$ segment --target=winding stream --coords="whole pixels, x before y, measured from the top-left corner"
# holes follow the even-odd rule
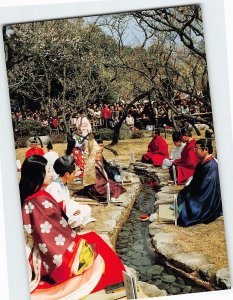
[[[198,286],[189,279],[182,277],[173,270],[169,269],[158,262],[158,261],[151,245],[148,229],[149,221],[140,222],[140,215],[143,213],[152,214],[154,211],[155,193],[156,189],[151,187],[143,182],[143,188],[135,203],[128,220],[122,228],[121,232],[119,234],[116,247],[117,252],[126,265],[133,268],[138,272],[139,280],[155,285],[159,288],[166,290],[169,295],[200,292],[207,291],[203,288]]]

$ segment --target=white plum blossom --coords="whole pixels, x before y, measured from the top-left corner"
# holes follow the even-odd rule
[[[57,246],[63,246],[65,241],[65,237],[62,236],[62,234],[60,234],[54,238],[55,241]]]
[[[28,225],[23,225],[24,229],[26,232],[26,233],[31,234],[32,232],[31,224],[26,224]]]
[[[69,252],[73,252],[75,246],[75,242],[73,241],[69,246],[67,249]]]
[[[47,262],[43,262],[44,267],[47,272],[48,272],[49,268],[48,264],[45,263]]]
[[[51,230],[52,226],[48,221],[46,221],[40,225],[41,229],[41,232],[44,233],[50,233],[50,228]]]
[[[60,254],[56,255],[54,255],[53,258],[53,262],[57,267],[61,265],[62,263],[62,255]]]
[[[47,200],[46,199],[43,203],[42,201],[42,205],[46,208],[49,208],[53,206],[52,203]]]
[[[69,225],[68,224],[66,220],[62,217],[62,218],[59,223],[63,226],[61,227],[65,227]]]
[[[42,250],[40,251],[44,253],[44,254],[48,251],[47,246],[45,243],[39,243],[38,245],[40,250]]]
[[[29,201],[27,205],[25,205],[25,208],[26,214],[31,214],[33,209],[34,209],[34,205],[30,202]]]
[[[76,232],[73,230],[71,234],[72,235],[70,236],[74,238],[76,236]]]

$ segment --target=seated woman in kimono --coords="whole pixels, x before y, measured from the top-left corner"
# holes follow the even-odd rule
[[[146,163],[151,163],[156,166],[162,166],[163,161],[165,158],[169,158],[168,147],[168,145],[165,139],[161,136],[160,135],[160,130],[158,129],[152,131],[152,139],[148,146],[148,150],[147,151],[142,157],[141,162]]]
[[[69,190],[67,184],[70,182],[72,182],[75,176],[75,161],[74,157],[70,155],[66,155],[58,158],[54,163],[53,167],[58,177],[47,186],[46,191],[55,199],[66,214],[68,218],[69,225],[73,228],[77,228],[81,229],[90,222],[95,221],[95,219],[91,217],[91,207],[88,205],[79,204],[78,202],[70,198]]]
[[[107,202],[107,183],[109,184],[110,190],[110,197],[116,199],[127,190],[122,186],[122,185],[110,179],[109,178],[102,162],[102,149],[97,143],[94,139],[89,139],[89,156],[86,163],[84,171],[83,182],[83,189],[74,193],[78,196],[83,196],[92,198],[97,200],[101,202]]]
[[[197,224],[203,223],[207,224],[213,221],[222,215],[222,207],[220,187],[218,169],[218,165],[216,159],[212,156],[213,148],[211,144],[211,140],[203,139],[199,139],[195,144],[195,151],[197,156],[200,160],[193,174],[193,178],[188,186],[187,186],[179,192],[177,201],[179,213],[178,224],[182,226],[189,226]]]
[[[67,221],[67,217],[52,196],[44,190],[51,180],[46,169],[47,161],[43,156],[33,155],[28,158],[23,162],[19,187],[21,200],[23,224],[25,236],[31,297],[32,300],[51,299],[81,299],[89,294],[103,289],[108,285],[123,281],[122,273],[125,269],[123,264],[116,254],[96,233],[92,232],[84,234],[78,234],[72,230]]]

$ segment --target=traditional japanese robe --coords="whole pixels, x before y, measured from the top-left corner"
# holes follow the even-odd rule
[[[95,220],[95,219],[91,217],[91,207],[88,205],[82,205],[75,201],[70,198],[70,194],[67,185],[63,184],[59,176],[58,178],[51,183],[46,187],[46,191],[56,200],[59,205],[63,210],[67,216],[69,225],[73,228],[79,227],[80,225],[84,226],[90,222],[96,221]],[[81,214],[75,215],[74,215],[77,210],[79,210]]]
[[[85,116],[81,117],[79,117],[76,122],[76,127],[80,129],[81,129],[83,137],[84,135],[85,137],[88,133],[92,132],[92,129],[91,124],[87,117]]]
[[[199,162],[197,166],[193,175],[193,178],[189,185],[179,192],[177,202],[178,206],[181,211],[178,218],[178,224],[182,226],[189,226],[202,223],[209,223],[213,221],[221,215],[222,215],[222,206],[220,188],[219,178],[218,171],[218,165],[215,159],[210,155],[203,163]]]
[[[22,214],[26,243],[26,251],[28,262],[28,266],[31,296],[31,300],[80,299],[91,293],[102,289],[108,285],[122,281],[122,271],[125,269],[121,261],[112,249],[96,234],[92,232],[87,234],[79,235],[71,229],[67,222],[66,217],[57,203],[50,194],[41,190],[25,200],[22,206]]]
[[[85,161],[83,157],[82,150],[75,147],[76,148],[73,148],[71,155],[73,156],[75,160],[75,164],[81,169],[79,170],[83,170],[85,165]]]
[[[186,144],[181,153],[181,158],[173,161],[173,165],[176,167],[177,175],[177,184],[180,185],[185,184],[188,179],[193,175],[195,168],[199,161],[199,160],[196,155],[194,149],[196,140],[192,138],[190,142],[186,143]]]
[[[156,136],[158,137],[153,138],[151,142],[149,144],[147,153],[143,155],[143,160],[150,162],[151,161],[156,166],[161,166],[163,161],[165,158],[169,158],[168,147],[168,145],[165,139],[161,136]]]
[[[91,185],[85,186],[83,190],[78,191],[77,195],[80,195],[89,197],[97,200],[102,202],[106,202],[107,200],[107,185],[105,184],[109,183],[110,185],[110,196],[114,198],[117,198],[127,190],[120,184],[108,178],[106,171],[105,171],[101,162],[96,162],[95,166],[96,178],[96,183]]]

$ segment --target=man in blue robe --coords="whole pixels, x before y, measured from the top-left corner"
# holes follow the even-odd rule
[[[210,140],[206,139],[199,139],[195,144],[195,152],[200,161],[197,165],[194,172],[193,178],[188,186],[187,186],[179,192],[177,201],[179,214],[178,221],[178,225],[183,226],[191,226],[197,224],[203,223],[207,224],[213,221],[222,215],[222,207],[220,187],[217,160],[212,156],[213,148]]]

